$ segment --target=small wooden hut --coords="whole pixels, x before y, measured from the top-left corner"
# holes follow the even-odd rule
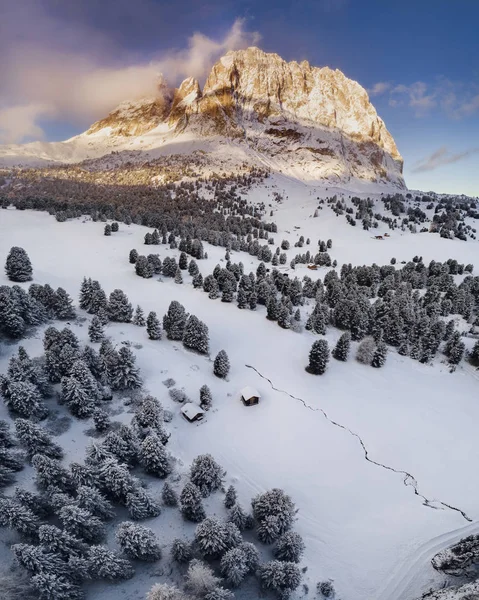
[[[181,409],[181,413],[187,421],[192,422],[199,421],[203,419],[205,413],[197,404],[189,402],[183,405]]]
[[[258,391],[253,388],[247,385],[241,392],[241,398],[243,402],[246,406],[250,406],[258,404],[261,397]]]

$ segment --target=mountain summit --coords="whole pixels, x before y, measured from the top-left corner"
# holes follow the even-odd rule
[[[253,47],[229,52],[214,65],[202,90],[197,80],[188,77],[176,90],[162,84],[157,97],[123,103],[105,118],[95,123],[85,133],[61,144],[76,146],[65,153],[55,144],[41,144],[43,158],[71,162],[103,155],[113,150],[138,149],[150,153],[161,148],[161,153],[188,152],[206,142],[228,144],[256,161],[272,169],[309,182],[323,181],[340,185],[357,180],[403,188],[402,168],[403,162],[392,137],[370,101],[367,92],[356,82],[349,79],[339,70],[313,67],[307,62],[287,62],[279,56]],[[35,143],[15,148],[31,148],[32,152],[18,152],[19,158],[35,154]],[[0,160],[5,153],[0,146]]]

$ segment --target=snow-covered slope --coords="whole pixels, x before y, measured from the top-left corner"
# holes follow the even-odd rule
[[[190,153],[192,148],[217,149],[220,145],[223,152],[240,147],[243,159],[266,165],[271,169],[310,183],[353,185],[358,181],[403,189],[402,159],[391,136],[370,102],[365,90],[338,70],[312,67],[305,61],[288,63],[275,54],[268,54],[256,48],[227,53],[215,64],[202,91],[196,79],[188,78],[175,91],[163,85],[159,88],[158,97],[123,103],[106,117],[93,125],[84,133],[64,142],[0,146],[0,165],[41,165],[50,162],[73,163],[127,150],[141,150],[140,159],[145,160],[161,153]]]

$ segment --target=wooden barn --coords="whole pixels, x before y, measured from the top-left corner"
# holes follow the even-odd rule
[[[258,404],[261,397],[258,391],[251,387],[247,385],[241,392],[241,398],[243,402],[246,406],[250,406]]]
[[[186,420],[190,422],[201,421],[203,418],[205,413],[199,406],[195,404],[190,402],[183,405],[181,409],[181,413]]]

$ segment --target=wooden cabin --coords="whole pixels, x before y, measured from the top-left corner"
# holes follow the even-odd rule
[[[309,264],[307,267],[308,269],[313,270],[318,270],[318,266],[315,264]]]
[[[189,422],[201,421],[203,418],[205,413],[197,404],[189,402],[183,405],[181,409],[181,413],[185,419]]]
[[[246,406],[250,406],[258,404],[261,397],[258,391],[251,387],[247,385],[241,392],[241,398],[243,402]]]

